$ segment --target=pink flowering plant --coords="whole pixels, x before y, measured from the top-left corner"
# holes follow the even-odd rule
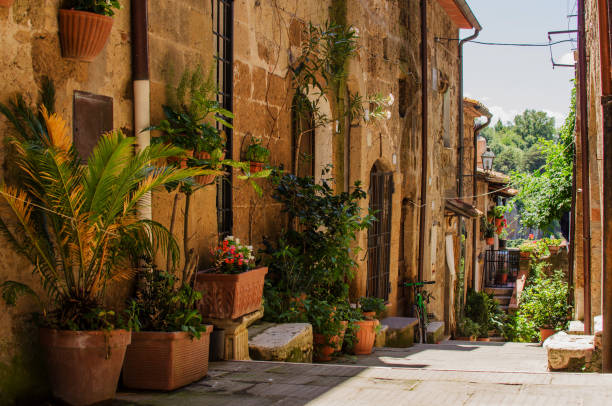
[[[228,274],[237,274],[245,272],[255,267],[255,258],[253,254],[253,247],[251,246],[242,245],[239,239],[232,236],[228,236],[218,246],[213,249],[213,253],[215,261],[215,267],[219,273]]]

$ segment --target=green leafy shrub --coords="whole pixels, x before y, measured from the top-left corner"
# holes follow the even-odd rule
[[[268,162],[270,154],[270,152],[267,148],[262,145],[261,140],[256,140],[248,146],[246,153],[246,160],[253,162],[264,163]]]
[[[562,329],[566,327],[569,319],[571,307],[567,302],[568,296],[568,286],[562,271],[556,270],[550,278],[540,274],[535,277],[522,293],[519,314],[523,316],[532,323],[536,328],[545,328]]]
[[[81,11],[85,11],[112,17],[115,13],[115,9],[120,9],[121,7],[119,0],[68,0],[65,8],[69,9],[73,9]]]
[[[503,329],[504,321],[504,314],[499,307],[499,304],[493,298],[493,297],[485,292],[475,292],[474,290],[470,290],[467,296],[465,310],[465,317],[480,325],[479,337],[487,337],[490,330],[496,330],[500,331]]]
[[[463,318],[457,325],[457,336],[464,337],[477,337],[481,334],[482,328],[477,322],[475,322],[469,318]]]
[[[374,297],[361,297],[359,300],[359,304],[362,312],[375,312],[377,318],[386,311],[385,301],[383,299]]]

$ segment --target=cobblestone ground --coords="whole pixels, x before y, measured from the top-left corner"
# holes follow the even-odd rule
[[[267,362],[231,362],[211,363],[208,378],[180,390],[169,393],[135,392],[120,392],[114,405],[156,406],[161,405],[191,406],[226,405],[248,406],[271,405],[313,405],[393,405],[554,405],[612,405],[612,375],[590,374],[550,373],[545,371],[545,357],[541,348],[524,344],[501,345],[449,342],[433,346],[416,346],[406,350],[379,349],[371,356],[335,360],[343,364],[294,364]]]

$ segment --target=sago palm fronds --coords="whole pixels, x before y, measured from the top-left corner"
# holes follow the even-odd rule
[[[19,187],[0,185],[0,199],[5,202],[12,216],[0,217],[0,229],[20,253],[31,262],[59,316],[54,322],[59,328],[83,325],[83,311],[101,306],[105,288],[109,281],[130,277],[135,262],[140,258],[154,257],[157,248],[168,251],[174,263],[178,262],[179,252],[176,242],[164,226],[154,221],[139,219],[136,212],[140,204],[145,204],[150,192],[167,184],[183,181],[202,172],[199,168],[179,169],[155,164],[181,153],[180,149],[160,144],[148,147],[139,152],[134,152],[135,138],[124,136],[119,130],[102,136],[84,167],[73,145],[65,121],[55,114],[49,114],[43,107],[42,114],[48,136],[40,140],[16,139],[12,141],[16,152],[16,164],[22,178]],[[16,291],[31,292],[15,282],[6,282],[1,285],[4,298],[14,302]]]

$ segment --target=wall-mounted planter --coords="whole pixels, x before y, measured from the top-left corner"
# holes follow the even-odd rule
[[[265,163],[260,162],[250,161],[250,173],[252,174],[261,172],[264,169]]]
[[[131,340],[131,332],[125,330],[99,331],[70,331],[47,329],[40,329],[40,341],[45,351],[49,378],[54,396],[71,405],[88,405],[108,400],[114,398],[127,346]]]
[[[209,175],[204,175],[196,176],[195,179],[196,182],[201,185],[207,185],[212,184],[215,180],[216,176],[215,174],[211,174]],[[194,157],[197,159],[206,160],[210,160],[211,156],[209,152],[200,151],[195,153]]]
[[[220,274],[203,271],[198,272],[196,276],[195,289],[202,292],[203,298],[200,303],[200,312],[204,318],[229,319],[235,319],[246,314],[254,312],[260,308],[262,300],[264,283],[268,268],[262,267],[239,274]]]
[[[0,0],[0,7],[10,7],[14,2],[14,0]]]
[[[113,20],[111,17],[88,12],[64,9],[59,9],[59,33],[63,57],[89,62],[93,61],[98,54],[102,51],[108,40],[113,24]]]
[[[206,376],[208,369],[210,334],[213,328],[209,325],[206,331],[201,333],[200,339],[192,338],[187,332],[132,332],[132,341],[127,350],[123,370],[123,384],[128,388],[155,390],[173,390],[189,384]]]

